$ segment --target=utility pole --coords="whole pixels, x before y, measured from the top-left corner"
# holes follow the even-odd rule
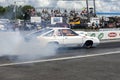
[[[90,19],[89,15],[89,11],[88,0],[86,0],[87,12],[87,19],[89,23],[89,17]]]
[[[13,10],[14,14],[14,18],[16,22],[16,0],[14,3],[14,8]]]
[[[94,8],[94,16],[96,16],[96,9],[95,0],[93,0]]]

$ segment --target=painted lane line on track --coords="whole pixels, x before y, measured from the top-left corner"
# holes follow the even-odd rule
[[[0,67],[10,66],[19,65],[27,64],[36,63],[48,62],[57,61],[67,60],[76,59],[82,58],[93,57],[101,56],[113,54],[119,54],[120,52],[120,51],[114,51],[116,52],[112,52],[102,53],[96,54],[82,55],[78,56],[66,57],[60,58],[50,59],[42,60],[30,61],[22,62],[14,63],[0,64]]]

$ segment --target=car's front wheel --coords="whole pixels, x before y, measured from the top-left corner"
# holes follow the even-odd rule
[[[85,48],[91,48],[93,44],[93,41],[89,41],[91,40],[87,41],[86,41],[84,45]]]

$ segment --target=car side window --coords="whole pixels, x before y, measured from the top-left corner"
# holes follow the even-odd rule
[[[65,36],[78,36],[78,34],[73,31],[69,29],[62,29],[61,31],[64,37]]]
[[[55,31],[52,31],[48,33],[43,36],[49,37],[53,36],[54,32]]]
[[[61,30],[58,30],[56,33],[57,36],[62,36]]]

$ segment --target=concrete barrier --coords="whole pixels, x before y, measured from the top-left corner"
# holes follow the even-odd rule
[[[92,31],[88,32],[80,31],[76,31],[77,33],[82,34],[87,34],[89,36],[96,37],[100,39],[101,40],[106,40],[110,39],[108,40],[115,39],[120,39],[120,30],[116,29],[117,30],[106,30]]]

